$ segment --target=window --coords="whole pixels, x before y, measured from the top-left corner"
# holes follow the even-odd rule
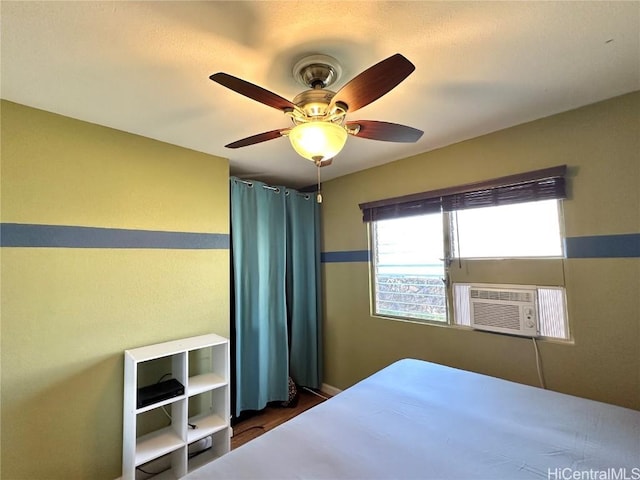
[[[481,208],[447,213],[436,213],[389,219],[372,222],[373,279],[374,293],[374,314],[420,320],[447,321],[445,276],[445,265],[443,259],[447,257],[474,258],[545,257],[562,256],[562,242],[557,199],[511,205]]]
[[[558,257],[563,256],[563,243],[560,226],[559,203],[556,199],[540,201],[455,211],[450,216],[452,235],[452,250],[455,257],[468,258]]]
[[[459,258],[471,265],[478,265],[477,271],[495,275],[496,266],[521,269],[523,273],[515,276],[527,277],[527,264],[537,270],[547,262],[560,262],[563,256],[563,242],[559,199],[566,198],[565,181],[566,165],[467,185],[362,204],[364,222],[370,223],[372,259],[372,311],[374,315],[413,320],[470,326],[468,283],[459,279],[467,274],[472,283],[491,283],[481,276],[465,273],[461,262],[455,276],[449,264]],[[536,287],[540,336],[569,339],[563,287]],[[456,317],[449,318],[448,306]],[[496,259],[506,259],[496,263],[486,264]],[[561,271],[554,267],[550,271]],[[530,285],[536,282],[524,281]]]
[[[442,260],[443,256],[443,227],[442,214],[434,214],[377,221],[372,226],[372,233],[374,249],[373,261],[374,311],[376,315],[443,322],[447,322],[446,295],[444,280],[445,274]]]

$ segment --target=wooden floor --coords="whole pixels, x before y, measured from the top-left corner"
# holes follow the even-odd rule
[[[231,439],[231,448],[232,450],[256,438],[266,432],[291,419],[303,412],[321,403],[325,400],[319,396],[300,388],[298,402],[296,406],[291,408],[279,407],[268,407],[244,420],[240,421],[233,426],[233,436]],[[328,397],[329,396],[323,393],[321,395]]]

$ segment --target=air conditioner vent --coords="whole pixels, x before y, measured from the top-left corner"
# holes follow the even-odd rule
[[[471,298],[506,301],[509,302],[524,302],[529,303],[533,302],[533,292],[531,291],[496,290],[478,289],[472,288],[470,292]]]
[[[519,307],[514,305],[503,305],[480,303],[474,303],[474,323],[477,325],[491,326],[516,330],[520,330],[520,314]]]
[[[535,287],[531,287],[516,285],[494,285],[490,287],[478,285],[471,285],[469,299],[471,319],[471,326],[476,329],[534,337],[538,335],[538,329]]]

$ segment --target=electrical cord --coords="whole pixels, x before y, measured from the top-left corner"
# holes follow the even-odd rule
[[[138,466],[136,469],[137,470],[147,475],[151,475],[153,476],[158,475],[163,472],[150,472],[145,470]]]
[[[257,429],[266,430],[266,427],[261,425],[255,425],[257,426],[252,426],[245,429],[239,432],[234,432],[234,437],[237,436],[241,435],[253,429]]]
[[[538,345],[535,337],[531,337],[534,345],[534,349],[536,357],[536,362],[538,377],[540,382],[541,388],[546,389],[545,381],[544,379],[542,366],[541,362],[541,358],[539,352]]]
[[[161,408],[164,413],[168,418],[169,420],[173,420],[171,416],[167,411],[165,407],[166,406],[161,406]],[[172,375],[171,373],[167,373],[163,375],[162,375],[158,381],[155,383],[160,383],[163,379],[167,377],[171,377]],[[188,426],[192,429],[196,429],[198,428],[196,424],[188,423]]]
[[[162,406],[161,408],[164,413],[168,418],[170,420],[172,420],[172,418],[170,414],[169,414],[165,408],[165,406]]]
[[[461,256],[460,248],[459,233],[458,215],[458,211],[457,210],[454,212],[455,220],[456,244],[456,254],[458,259],[459,269],[462,269]]]
[[[327,400],[330,398],[328,397],[323,395],[307,387],[303,387],[301,388],[319,397],[325,399],[323,400]]]
[[[167,412],[164,406],[161,407],[161,408],[164,413],[169,419],[169,420],[173,420],[172,419],[171,415]],[[188,423],[188,426],[192,429],[197,429],[198,427],[196,424]]]

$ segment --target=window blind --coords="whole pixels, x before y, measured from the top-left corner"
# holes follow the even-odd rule
[[[565,177],[555,177],[552,178],[482,190],[468,192],[450,195],[442,197],[442,207],[444,211],[449,211],[474,208],[503,205],[541,200],[566,198]]]
[[[393,218],[397,218],[438,212],[441,211],[441,201],[440,197],[420,199],[382,205],[373,208],[364,208],[360,205],[363,212],[363,218],[364,222]]]
[[[363,221],[366,222],[429,213],[511,204],[541,200],[566,198],[566,165],[554,167],[497,178],[480,182],[424,192],[365,203],[359,205],[363,213]]]

